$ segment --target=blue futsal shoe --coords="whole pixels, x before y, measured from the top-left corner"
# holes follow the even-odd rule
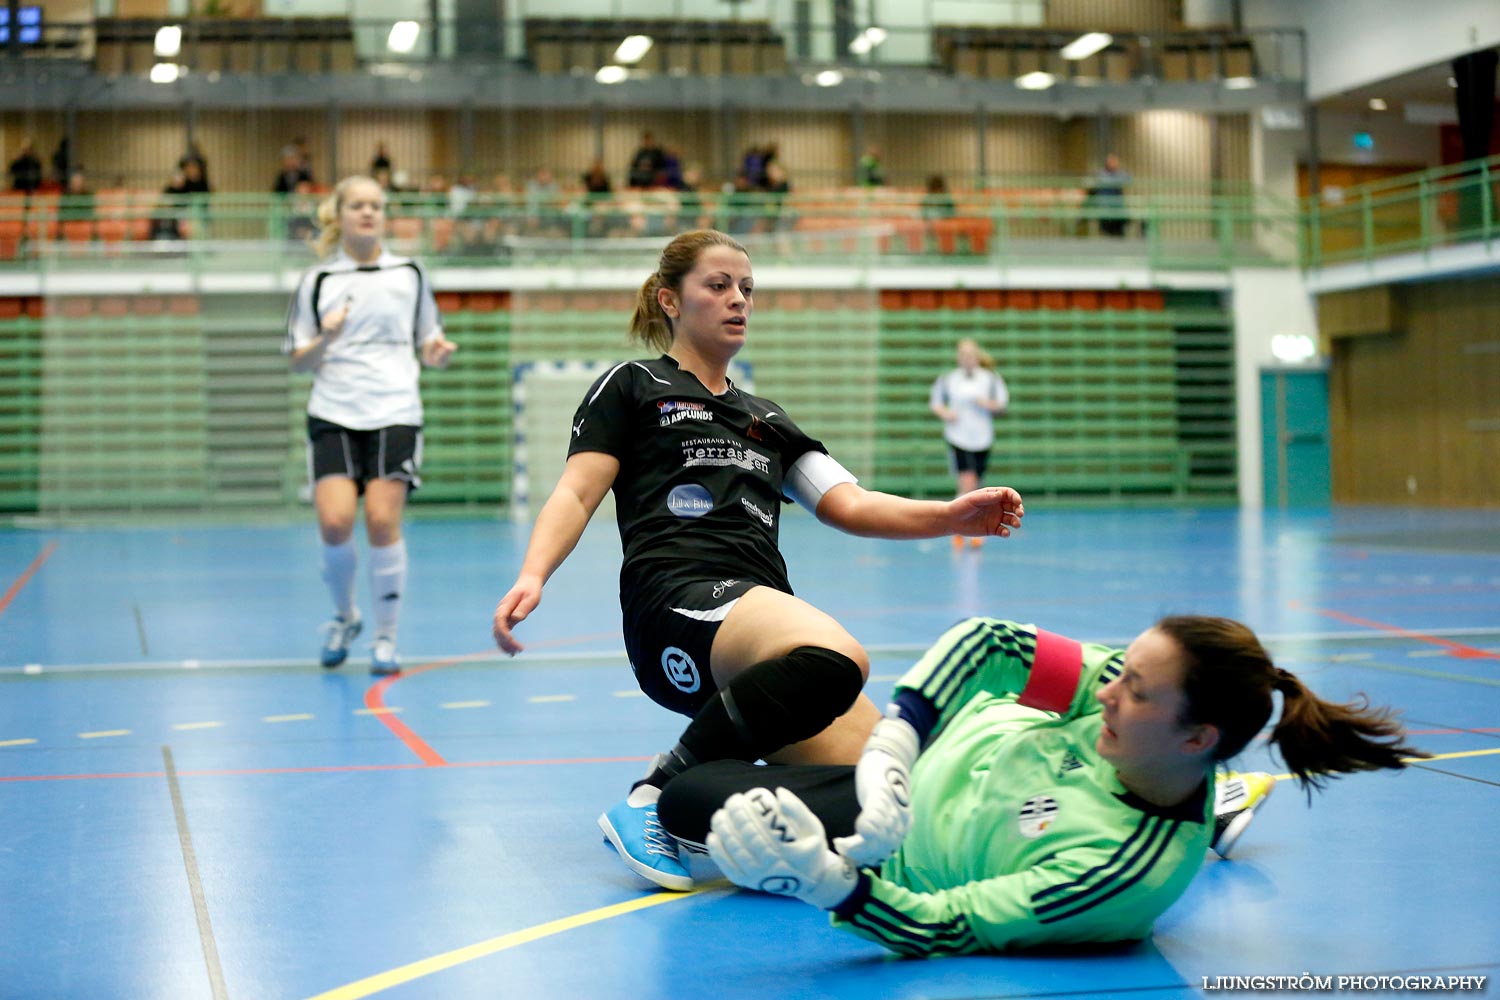
[[[688,869],[679,858],[677,841],[668,833],[659,821],[655,799],[656,789],[643,785],[631,795],[638,800],[650,796],[651,802],[633,806],[629,797],[600,816],[597,822],[608,844],[613,846],[627,866],[634,872],[657,886],[674,891],[688,891],[695,885]]]
[[[325,668],[333,668],[342,664],[347,657],[350,646],[362,629],[362,619],[356,616],[349,619],[340,616],[336,616],[322,626],[327,635],[320,654],[320,663]]]

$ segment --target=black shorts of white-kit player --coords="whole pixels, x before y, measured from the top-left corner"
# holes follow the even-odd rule
[[[959,448],[949,444],[950,471],[954,473],[972,472],[981,479],[985,476],[989,455],[988,449],[980,451],[973,451]]]
[[[830,488],[856,478],[829,456],[821,443],[805,435],[775,402],[741,391],[732,384],[717,396],[665,354],[658,359],[626,362],[608,371],[588,391],[574,418],[569,453],[604,452],[621,463],[613,487],[624,554],[619,581],[626,647],[643,692],[663,706],[691,716],[717,692],[708,664],[713,638],[736,599],[756,585],[793,593],[777,541],[782,503],[792,500],[811,511]]]
[[[370,430],[354,430],[310,415],[307,420],[309,481],[313,484],[326,476],[341,476],[353,480],[362,495],[368,481],[380,479],[405,481],[409,492],[419,488],[422,447],[422,430],[419,426],[397,425]]]

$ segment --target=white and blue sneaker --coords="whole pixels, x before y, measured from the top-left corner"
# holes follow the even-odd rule
[[[1222,858],[1228,858],[1238,840],[1253,819],[1257,808],[1265,802],[1274,791],[1277,781],[1273,775],[1263,772],[1249,772],[1241,773],[1229,771],[1220,775],[1216,784],[1215,829],[1211,849]]]
[[[325,668],[336,668],[346,660],[352,642],[362,631],[362,619],[357,616],[347,619],[337,614],[320,628],[327,633],[320,655],[321,665]]]
[[[387,636],[382,635],[376,637],[372,647],[370,673],[376,676],[387,676],[400,673],[399,659],[396,652],[394,640]]]
[[[627,866],[638,875],[657,886],[674,891],[689,891],[695,883],[688,869],[679,858],[678,843],[665,829],[658,819],[656,801],[660,791],[649,785],[641,785],[626,799],[599,817],[598,823],[607,844],[613,846]]]

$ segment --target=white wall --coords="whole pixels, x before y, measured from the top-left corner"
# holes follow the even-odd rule
[[[1231,273],[1232,303],[1234,317],[1239,500],[1243,508],[1263,507],[1263,460],[1259,375],[1263,366],[1280,364],[1271,351],[1271,339],[1278,334],[1306,335],[1317,343],[1317,328],[1313,302],[1300,269],[1236,268]]]
[[[1313,101],[1450,59],[1458,55],[1500,45],[1500,2],[1493,0],[1267,0],[1244,0],[1242,9],[1245,28],[1302,27],[1307,34],[1308,96]]]

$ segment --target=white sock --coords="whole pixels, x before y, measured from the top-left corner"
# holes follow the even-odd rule
[[[338,545],[322,544],[322,576],[328,587],[337,614],[347,622],[356,618],[354,585],[357,562],[357,551],[352,538]]]
[[[394,642],[405,583],[407,567],[407,553],[404,538],[391,545],[370,548],[370,568],[371,598],[374,609],[375,635],[390,638]]]

